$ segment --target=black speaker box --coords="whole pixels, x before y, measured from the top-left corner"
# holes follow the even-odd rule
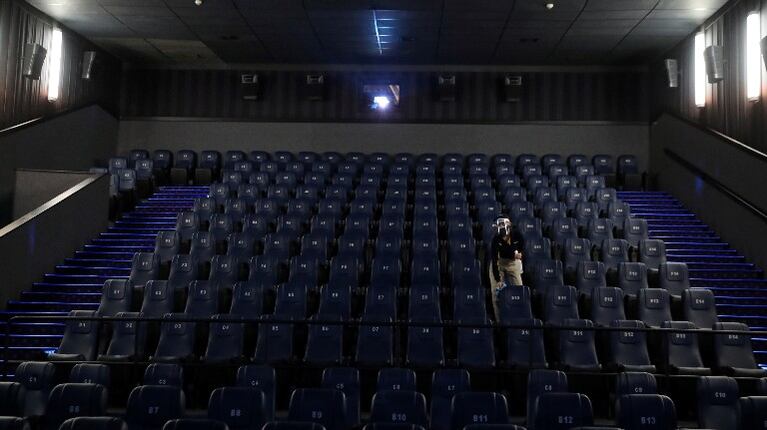
[[[36,80],[40,79],[43,64],[47,54],[47,50],[41,45],[33,43],[27,43],[25,47],[22,60],[22,72],[23,76]]]

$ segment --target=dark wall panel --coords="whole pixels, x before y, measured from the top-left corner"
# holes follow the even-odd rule
[[[54,21],[22,1],[12,0],[0,0],[0,129],[40,117],[53,114],[89,104],[99,103],[109,109],[116,111],[119,98],[119,85],[120,65],[118,61],[104,52],[99,52],[103,67],[100,74],[89,81],[81,79],[81,63],[83,50],[99,50],[80,36],[63,28],[61,80],[59,99],[53,103],[47,100],[49,71],[50,67],[50,50]],[[49,51],[39,80],[23,79],[21,61],[25,43],[39,43]]]
[[[648,117],[648,88],[645,72],[641,70],[561,71],[521,72],[524,84],[521,103],[501,103],[499,96],[499,82],[503,74],[491,72],[456,72],[458,83],[456,103],[435,102],[434,93],[435,71],[398,71],[382,74],[364,71],[325,71],[329,86],[327,100],[320,102],[304,101],[301,96],[301,83],[307,71],[273,70],[257,71],[263,83],[262,99],[258,101],[243,101],[239,83],[240,70],[169,70],[135,69],[123,73],[121,113],[122,118],[162,117],[216,118],[261,121],[343,122],[368,121],[464,123],[503,123],[527,121],[646,121]],[[400,84],[403,93],[401,108],[384,119],[360,106],[358,91],[363,83],[377,80],[383,76],[389,81]]]
[[[680,87],[675,89],[667,87],[663,63],[660,60],[650,67],[650,85],[652,89],[652,117],[654,118],[665,112],[670,112],[716,130],[762,151],[767,151],[767,111],[763,105],[767,92],[764,67],[762,69],[763,82],[761,101],[748,101],[746,96],[745,55],[746,17],[752,11],[761,11],[763,34],[767,25],[767,2],[763,7],[758,0],[741,0],[709,22],[705,30],[706,45],[714,44],[723,46],[725,55],[725,80],[716,84],[707,84],[706,106],[698,109],[694,102],[694,34],[663,57],[679,59],[680,70]]]

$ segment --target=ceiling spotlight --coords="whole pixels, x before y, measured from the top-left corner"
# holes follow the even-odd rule
[[[546,9],[550,10],[554,8],[554,6],[555,6],[553,2],[546,2],[545,5]]]
[[[196,6],[201,6],[203,4],[203,0],[195,0],[194,2]]]

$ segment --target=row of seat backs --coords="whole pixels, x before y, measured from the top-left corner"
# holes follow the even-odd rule
[[[494,165],[501,164],[514,164],[518,168],[530,164],[539,164],[545,167],[555,164],[565,164],[570,168],[591,163],[599,173],[609,174],[617,171],[624,174],[639,173],[636,156],[629,154],[619,155],[617,162],[617,166],[613,165],[613,156],[606,154],[596,154],[589,160],[584,154],[573,154],[564,159],[560,154],[545,154],[540,158],[533,154],[520,154],[515,158],[508,154],[499,154],[489,157],[485,154],[470,154],[466,156],[458,154],[445,154],[441,156],[434,154],[420,154],[400,153],[393,155],[382,153],[365,154],[357,152],[344,155],[337,152],[326,152],[322,154],[306,151],[295,154],[285,151],[278,151],[273,154],[263,151],[252,151],[248,154],[243,151],[229,150],[222,156],[219,151],[209,150],[200,152],[200,164],[197,163],[197,152],[190,150],[180,150],[175,155],[169,150],[156,150],[151,156],[148,150],[133,149],[126,158],[116,157],[117,163],[125,161],[125,166],[131,167],[138,160],[152,159],[162,168],[170,168],[171,166],[190,167],[202,166],[217,167],[221,166],[228,167],[237,162],[248,161],[259,163],[273,161],[283,164],[294,161],[309,165],[317,161],[324,161],[334,164],[344,161],[359,163],[367,162],[385,165],[396,163],[411,165],[416,162],[423,164],[454,164],[465,165],[487,164],[491,161]]]

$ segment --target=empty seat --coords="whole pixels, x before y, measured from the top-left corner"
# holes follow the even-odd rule
[[[348,428],[348,421],[346,415],[346,399],[344,394],[341,390],[317,388],[311,389],[305,388],[296,390],[291,394],[288,412],[288,419],[294,421],[315,422],[322,425],[328,430],[344,430]]]
[[[741,397],[739,401],[740,415],[740,428],[745,429],[757,429],[764,426],[764,423],[767,422],[767,396],[750,396],[748,397]]]
[[[641,241],[649,238],[647,222],[645,219],[637,218],[630,218],[625,219],[623,226],[623,238],[633,247],[637,247]]]
[[[142,316],[157,318],[174,311],[174,293],[170,286],[168,281],[158,281],[154,280],[148,282],[145,287],[143,293],[143,298],[141,310]]]
[[[548,289],[544,299],[544,322],[548,325],[562,325],[565,320],[579,318],[578,305],[578,294],[574,287],[570,286],[555,286]]]
[[[406,361],[409,366],[431,368],[443,366],[445,360],[443,338],[443,328],[432,326],[417,326],[411,320],[407,333],[407,344]]]
[[[334,282],[328,284],[320,290],[320,295],[319,314],[330,315],[345,320],[351,317],[351,287],[347,284]]]
[[[108,361],[128,361],[137,358],[143,358],[145,351],[146,325],[137,323],[135,319],[140,318],[142,314],[138,313],[121,313],[114,316],[118,318],[126,318],[126,321],[116,321],[112,323],[112,329],[111,338],[107,349],[105,353],[98,356],[99,360]]]
[[[666,263],[666,251],[665,242],[661,240],[652,240],[648,239],[640,241],[638,249],[639,251],[639,261],[645,264],[652,273],[656,274],[662,264]]]
[[[134,388],[129,395],[126,411],[126,418],[129,430],[160,430],[167,421],[183,417],[185,410],[185,397],[181,388],[173,386],[144,385]]]
[[[206,231],[198,231],[193,234],[191,241],[190,254],[195,261],[204,266],[206,266],[216,254],[216,244],[210,233]]]
[[[646,333],[640,330],[644,328],[644,324],[640,321],[632,320],[614,320],[609,327],[624,329],[619,331],[613,331],[609,332],[609,343],[607,365],[619,371],[655,372],[656,368],[650,362],[646,338]]]
[[[649,327],[660,327],[664,321],[672,321],[671,310],[671,299],[667,290],[659,288],[647,288],[639,291],[636,307],[637,311],[637,318]]]
[[[259,388],[247,387],[226,387],[215,389],[210,396],[208,404],[208,418],[224,423],[231,430],[259,430],[267,420],[267,413],[265,395]]]
[[[287,362],[293,360],[293,325],[281,323],[261,323],[259,327],[258,335],[254,359],[257,363],[272,363]]]
[[[540,238],[536,239],[525,240],[523,253],[525,260],[525,264],[529,266],[535,267],[535,264],[539,261],[551,259],[551,244],[548,238]]]
[[[177,218],[175,230],[179,236],[179,239],[183,242],[188,242],[192,239],[192,235],[200,229],[200,219],[198,213],[191,211],[184,211],[179,213]]]
[[[62,423],[67,419],[80,416],[100,416],[105,414],[107,405],[107,395],[106,388],[100,384],[78,383],[67,383],[55,386],[50,394],[47,408],[44,419],[44,425],[46,429],[57,430]]]
[[[507,403],[506,399],[503,395],[492,392],[474,392],[464,391],[454,395],[452,400],[450,414],[450,430],[462,430],[465,426],[473,424],[508,424],[509,420]]]
[[[159,269],[160,263],[159,258],[155,253],[139,252],[132,257],[131,270],[129,279],[133,285],[139,288],[143,288],[147,281],[159,278]]]
[[[527,388],[527,395],[526,412],[527,422],[531,423],[536,415],[537,402],[540,395],[547,393],[558,392],[568,392],[568,383],[567,376],[564,372],[556,370],[540,369],[532,369],[528,375]]]
[[[172,291],[181,295],[185,294],[190,282],[197,279],[199,272],[198,263],[192,255],[184,254],[173,256],[171,263],[170,272],[168,280],[168,285]]]
[[[130,312],[133,301],[133,287],[129,280],[125,279],[109,279],[104,282],[102,290],[101,300],[97,312],[99,316],[111,317],[121,312]]]
[[[69,377],[69,382],[74,383],[97,384],[101,385],[107,388],[111,385],[111,376],[109,366],[104,364],[81,363],[77,364],[71,369]]]
[[[416,375],[414,371],[410,369],[400,368],[384,368],[378,371],[376,386],[376,391],[389,390],[395,390],[416,391]]]
[[[593,290],[597,288],[607,287],[606,278],[606,268],[603,262],[596,261],[580,261],[576,270],[576,278],[575,285],[580,295],[590,296]]]
[[[620,288],[608,287],[602,287],[592,290],[591,301],[591,320],[598,326],[610,326],[614,320],[626,320],[624,308],[624,297],[623,292]]]
[[[744,429],[739,424],[739,388],[735,379],[724,376],[705,376],[698,379],[697,384],[697,401],[698,425],[702,428],[706,428],[722,430],[729,430]]]
[[[232,297],[231,306],[229,312],[231,316],[239,316],[247,318],[257,318],[262,315],[264,308],[264,288],[254,281],[235,282],[232,292]]]
[[[95,311],[74,310],[69,312],[68,317],[71,318],[66,321],[66,328],[60,344],[56,352],[49,355],[49,359],[56,360],[85,361],[93,361],[96,357],[98,346],[98,340],[99,324],[97,320],[88,320],[88,318],[94,318],[98,316]]]
[[[389,325],[379,325],[374,323],[381,322],[382,318],[377,318],[373,317],[371,323],[373,324],[363,324],[359,326],[356,349],[356,360],[358,364],[365,366],[382,366],[391,365],[393,361],[393,351],[394,347],[393,334],[393,328]]]
[[[308,332],[308,337],[304,360],[307,363],[311,365],[331,365],[340,363],[342,358],[343,342],[343,326],[336,324],[314,323],[309,325]],[[338,320],[338,318],[330,315],[318,315],[315,319],[324,320]]]
[[[513,326],[519,326],[514,328],[509,328],[507,332],[507,364],[509,367],[534,368],[543,368],[547,367],[543,337],[543,325],[541,321],[536,319],[512,319],[509,323]]]
[[[166,363],[151,363],[145,369],[142,381],[143,385],[166,385],[178,387],[182,387],[184,378],[183,377],[183,367],[178,364]]]
[[[718,317],[716,311],[714,292],[708,289],[696,288],[683,290],[682,299],[683,315],[685,320],[693,323],[697,327],[703,329],[711,329],[718,321]]]
[[[220,288],[219,284],[213,281],[196,281],[191,282],[189,286],[187,301],[185,307],[184,312],[187,316],[206,317],[218,313],[220,298]]]
[[[664,356],[668,366],[668,372],[676,374],[709,375],[712,371],[708,368],[704,367],[699,348],[697,334],[693,332],[673,332],[665,334],[666,338],[663,344]],[[695,330],[696,328],[692,323],[685,321],[666,321],[660,327],[681,330]]]
[[[332,367],[324,370],[322,374],[322,378],[321,387],[327,389],[334,389],[342,391],[345,395],[346,399],[346,414],[348,421],[348,427],[353,427],[359,424],[360,420],[360,379],[359,372],[356,368],[344,367]]]
[[[723,373],[731,376],[756,377],[764,376],[765,371],[757,366],[752,349],[748,326],[742,323],[732,322],[719,322],[714,325],[714,331],[734,331],[743,333],[715,334],[714,345],[714,365]]]
[[[602,242],[601,251],[601,260],[605,265],[606,269],[609,271],[617,271],[619,264],[629,261],[628,250],[628,242],[623,239],[606,239]]]
[[[288,281],[277,288],[277,294],[274,314],[279,317],[291,319],[302,320],[306,317],[307,309],[307,285],[303,283]]]
[[[228,315],[212,315],[210,324],[209,333],[205,354],[202,358],[203,361],[210,363],[223,363],[240,361],[243,356],[244,328],[243,324],[217,321],[219,319]]]
[[[371,288],[366,295],[364,311],[364,317],[371,321],[381,321],[385,322],[396,319],[396,289],[392,286],[387,287],[381,287]]]
[[[65,420],[59,428],[59,430],[127,430],[127,425],[121,418],[109,417],[76,417]]]
[[[26,393],[23,385],[17,382],[0,382],[0,416],[24,416],[24,406]]]
[[[525,286],[508,286],[500,290],[498,301],[498,306],[501,324],[509,324],[512,319],[528,318],[532,318],[531,293],[529,288]]]
[[[659,287],[668,291],[671,296],[677,299],[681,297],[684,291],[690,288],[690,282],[687,264],[683,263],[668,262],[660,265],[659,272]]]
[[[229,428],[224,422],[216,420],[197,418],[184,418],[180,419],[168,420],[162,428],[162,430],[229,430]]]
[[[582,394],[574,393],[543,393],[538,398],[535,416],[529,421],[528,426],[538,430],[559,430],[572,429],[581,426],[591,426],[593,423],[593,413],[590,401],[588,397]]]
[[[236,382],[237,386],[242,387],[256,388],[264,393],[264,404],[265,412],[264,419],[268,421],[274,419],[275,409],[274,403],[276,386],[276,378],[274,369],[268,366],[254,365],[246,365],[238,368],[236,374]]]
[[[407,390],[379,390],[373,397],[371,404],[370,422],[379,423],[405,423],[417,425],[427,428],[428,424],[426,400],[425,396],[419,392]]]
[[[601,366],[597,357],[595,345],[595,332],[592,330],[593,324],[590,320],[576,319],[568,319],[563,321],[562,325],[571,328],[566,330],[559,331],[559,349],[558,347],[560,365],[567,370],[580,371],[599,371]]]
[[[239,265],[237,260],[233,256],[227,255],[217,255],[212,258],[210,266],[210,273],[208,278],[211,283],[218,284],[222,288],[230,288],[239,279]]]
[[[622,372],[616,375],[616,379],[614,396],[617,404],[617,402],[622,396],[636,394],[657,394],[657,382],[653,374],[644,372]]]
[[[647,268],[643,263],[627,262],[619,263],[618,270],[618,285],[627,297],[636,297],[641,289],[648,289]]]
[[[42,362],[23,362],[18,365],[14,374],[14,380],[23,386],[24,398],[24,411],[22,416],[41,416],[45,414],[50,392],[54,385],[55,367],[52,363]]]
[[[630,394],[618,398],[616,407],[617,423],[625,430],[644,430],[648,429],[669,430],[677,430],[676,410],[673,402],[669,397],[656,394]]]
[[[170,230],[162,230],[164,231],[159,231],[155,240],[155,247],[154,252],[158,257],[161,264],[168,264],[176,254],[178,254],[180,250],[180,236],[176,231]]]
[[[431,429],[436,430],[450,430],[450,410],[453,397],[457,394],[469,391],[471,390],[470,379],[470,375],[468,371],[464,369],[441,369],[434,371],[432,378],[430,416]]]
[[[183,318],[185,314],[166,314],[161,325],[160,335],[157,347],[155,353],[151,359],[155,361],[181,361],[188,360],[194,357],[195,335],[195,323],[173,320],[179,318]]]
[[[457,353],[459,366],[470,368],[477,368],[484,369],[494,367],[496,362],[493,332],[492,328],[484,327],[458,327],[458,348]],[[476,322],[485,322],[481,320]]]
[[[573,239],[567,239],[564,244],[563,253],[564,271],[566,279],[574,279],[577,273],[578,265],[584,261],[591,261],[591,253],[592,247],[591,242],[587,239],[575,238]]]
[[[591,242],[595,246],[601,250],[605,240],[610,240],[614,239],[613,234],[613,223],[608,219],[594,217],[586,222],[586,236]]]
[[[532,275],[531,284],[534,293],[543,296],[547,295],[549,291],[555,288],[564,286],[564,279],[562,262],[557,260],[538,260],[532,268]]]

